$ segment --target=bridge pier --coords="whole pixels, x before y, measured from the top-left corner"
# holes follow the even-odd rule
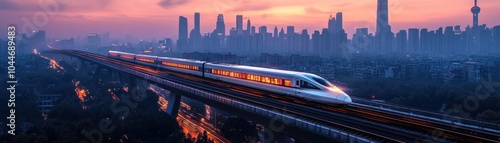
[[[81,60],[80,60],[78,69],[79,69],[80,74],[82,74],[87,77],[89,76],[88,72],[86,71],[88,71],[88,67],[89,67],[85,61]]]
[[[274,142],[283,143],[293,143],[292,138],[287,135],[282,133],[282,132],[275,131],[267,127],[265,127],[264,130],[264,137],[263,142],[266,143],[276,143]]]
[[[98,81],[99,76],[101,72],[103,69],[103,67],[102,66],[98,66],[96,70],[92,76],[91,81],[91,82],[100,84],[100,81]]]
[[[117,72],[118,77],[120,82],[122,86],[126,84],[126,80],[125,75],[122,74],[125,74],[121,72]]]
[[[169,99],[168,98],[168,103],[166,111],[171,117],[176,118],[177,114],[178,116],[178,111],[179,109],[181,96],[179,94],[172,92],[170,92]]]

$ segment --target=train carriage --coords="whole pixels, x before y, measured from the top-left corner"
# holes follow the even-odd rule
[[[318,76],[313,74],[300,72],[264,68],[238,65],[230,65],[206,63],[204,71],[205,77],[231,83],[268,91],[302,98],[312,101],[325,103],[346,104],[351,102],[351,98],[338,88],[329,83],[329,82]]]
[[[137,54],[135,57],[135,62],[138,63],[146,65],[153,67],[156,67],[157,66],[157,62],[158,56],[143,55]]]
[[[108,57],[112,57],[110,58],[125,60],[123,61],[135,62],[135,56],[136,54],[129,53],[116,51],[109,51],[108,53]]]
[[[157,64],[158,67],[164,69],[190,74],[194,75],[203,76],[203,74],[202,70],[205,62],[203,61],[192,60],[186,59],[175,58],[165,57],[158,57]]]

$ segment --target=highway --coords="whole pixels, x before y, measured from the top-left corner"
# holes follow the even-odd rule
[[[415,142],[426,141],[439,142],[449,140],[457,142],[500,142],[500,135],[480,131],[476,131],[458,126],[451,126],[446,124],[410,117],[395,113],[391,113],[386,111],[380,111],[353,104],[343,108],[334,106],[308,102],[303,100],[291,97],[285,97],[278,94],[221,82],[204,78],[172,72],[134,64],[108,58],[104,56],[81,52],[68,52],[77,55],[90,57],[101,61],[120,65],[125,68],[130,68],[138,71],[170,80],[179,82],[189,86],[223,95],[229,97],[263,106],[275,108],[294,115],[305,117],[321,122],[337,126],[339,129],[354,131],[358,133],[362,136],[366,136],[373,140],[395,142]],[[430,137],[434,134],[435,138]]]

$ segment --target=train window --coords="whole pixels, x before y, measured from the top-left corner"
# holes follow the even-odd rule
[[[198,71],[201,69],[197,66],[182,64],[174,63],[170,62],[166,62],[164,61],[160,63],[163,65],[173,67],[186,69]]]
[[[136,58],[137,60],[150,63],[155,63],[155,60],[143,58]]]
[[[300,87],[303,88],[314,89],[318,89],[319,91],[319,88],[310,83],[305,81],[301,81],[301,83]]]
[[[321,78],[312,77],[313,80],[317,82],[326,87],[333,87],[329,82]]]
[[[289,80],[285,80],[284,83],[285,86],[291,86],[291,81]]]
[[[283,79],[276,78],[264,76],[249,74],[236,72],[230,71],[221,70],[215,69],[209,69],[208,72],[219,75],[225,76],[242,79],[248,80],[265,83],[270,84],[279,85],[283,86]],[[285,86],[291,86],[291,81],[286,79],[284,87]]]
[[[135,58],[133,56],[125,55],[124,55],[119,56],[126,59],[130,59],[133,60]]]

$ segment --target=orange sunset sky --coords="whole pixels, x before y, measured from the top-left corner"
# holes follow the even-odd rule
[[[344,28],[351,38],[356,28],[368,27],[371,33],[375,30],[377,0],[0,0],[0,26],[6,28],[1,28],[0,32],[7,34],[6,27],[15,23],[19,32],[30,31],[30,28],[25,28],[26,21],[31,22],[35,21],[35,27],[42,30],[46,30],[47,38],[63,38],[81,36],[91,33],[97,33],[110,32],[111,38],[121,38],[128,34],[137,38],[150,39],[170,38],[177,39],[178,27],[178,16],[184,16],[188,18],[189,30],[193,29],[195,12],[201,12],[201,30],[202,34],[213,31],[215,27],[216,16],[220,13],[224,14],[226,31],[235,26],[237,13],[244,16],[244,30],[246,26],[246,20],[250,19],[253,26],[268,26],[268,32],[272,32],[274,27],[283,28],[290,25],[295,26],[295,31],[300,32],[304,27],[308,29],[309,34],[326,27],[329,16],[338,12],[343,12]],[[393,32],[410,28],[428,28],[433,31],[439,27],[461,25],[463,29],[472,23],[472,16],[470,9],[473,5],[473,0],[389,0],[389,20]],[[500,24],[500,0],[479,0],[478,4],[481,8],[479,19],[479,24],[487,24],[488,28]]]

